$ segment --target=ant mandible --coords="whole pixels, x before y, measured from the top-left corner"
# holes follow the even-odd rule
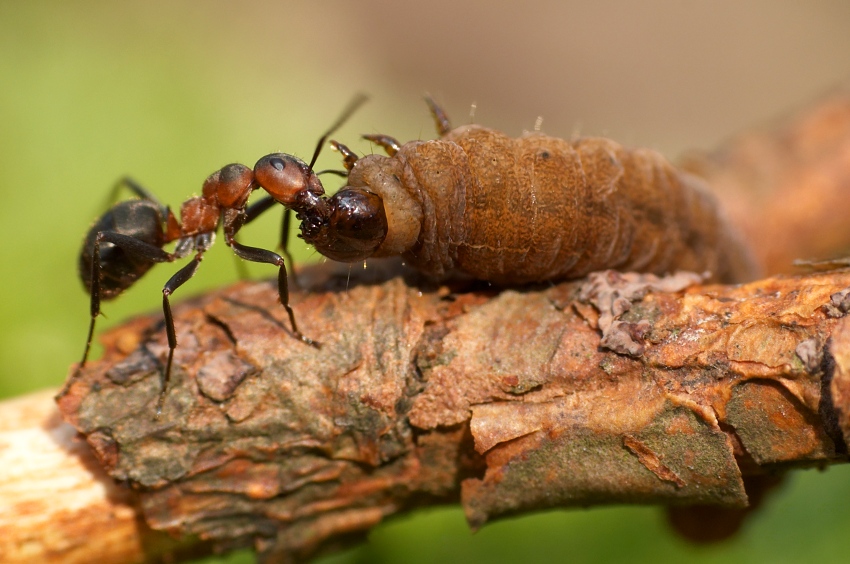
[[[318,348],[320,344],[299,332],[289,300],[288,278],[284,258],[272,251],[238,243],[234,238],[241,228],[277,203],[286,205],[281,232],[281,250],[292,265],[287,246],[291,212],[304,209],[328,211],[323,187],[317,175],[326,172],[346,176],[346,172],[333,170],[314,172],[313,167],[328,137],[341,126],[367,98],[359,94],[349,104],[338,119],[320,138],[309,164],[291,155],[280,153],[270,154],[259,160],[253,169],[241,164],[230,164],[210,175],[204,183],[201,196],[192,197],[182,204],[180,214],[182,222],[150,192],[129,178],[122,179],[115,186],[116,190],[124,185],[139,198],[119,202],[109,209],[89,230],[79,257],[80,276],[90,295],[90,324],[83,356],[72,379],[80,374],[87,361],[101,301],[115,298],[130,287],[157,263],[172,262],[194,253],[194,258],[167,281],[163,288],[163,310],[169,350],[156,411],[157,418],[161,414],[169,381],[177,340],[169,297],[195,274],[204,254],[214,242],[216,229],[221,225],[226,243],[238,257],[248,261],[272,264],[279,268],[278,281],[279,298],[289,317],[293,335],[304,343]],[[269,195],[248,207],[247,202],[251,192],[263,188]],[[163,250],[164,245],[177,241],[173,253]]]

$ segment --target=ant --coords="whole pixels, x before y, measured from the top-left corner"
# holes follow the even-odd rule
[[[359,94],[349,104],[338,119],[320,138],[309,164],[294,156],[282,153],[274,153],[261,158],[253,169],[238,163],[227,165],[209,176],[203,184],[202,195],[190,198],[181,205],[180,220],[149,191],[129,178],[123,178],[115,185],[115,191],[125,186],[139,198],[119,202],[103,214],[89,230],[79,257],[79,272],[84,285],[90,294],[90,323],[83,357],[69,383],[79,374],[87,362],[101,301],[115,298],[130,287],[157,263],[173,262],[194,253],[194,258],[170,278],[163,287],[163,310],[169,350],[155,415],[160,416],[170,378],[174,351],[177,341],[169,297],[195,274],[206,251],[214,244],[216,230],[221,226],[227,244],[239,258],[250,261],[278,266],[278,291],[280,302],[287,311],[293,335],[305,344],[319,348],[320,344],[298,331],[294,313],[289,303],[289,284],[284,258],[272,251],[240,244],[234,239],[240,229],[277,203],[285,205],[280,242],[283,254],[293,264],[287,247],[291,212],[308,213],[315,223],[335,217],[317,174],[329,173],[347,177],[347,171],[330,170],[314,172],[313,167],[326,141],[367,98]],[[250,194],[260,187],[269,194],[251,206],[247,204]],[[172,252],[164,251],[164,245],[177,241]]]

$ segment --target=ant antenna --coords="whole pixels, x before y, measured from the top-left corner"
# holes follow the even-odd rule
[[[308,167],[312,170],[315,163],[326,141],[361,105],[367,101],[368,96],[362,93],[358,93],[349,103],[335,123],[326,131],[320,139],[317,145],[311,160]]]

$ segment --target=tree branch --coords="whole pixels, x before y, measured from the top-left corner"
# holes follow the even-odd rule
[[[304,272],[314,290],[293,300],[306,334],[322,337],[320,352],[285,334],[286,320],[269,283],[240,284],[182,305],[175,317],[179,339],[172,385],[160,420],[154,416],[166,343],[159,319],[142,320],[109,333],[104,360],[85,371],[58,402],[66,418],[84,434],[111,476],[138,489],[145,518],[153,528],[237,546],[253,542],[268,558],[306,557],[370,528],[386,517],[421,505],[461,501],[473,528],[502,516],[545,508],[613,503],[747,506],[746,480],[794,467],[845,461],[849,406],[850,324],[846,319],[848,271],[766,280],[742,286],[695,286],[679,291],[693,279],[611,273],[533,291],[428,291],[400,278],[338,290],[346,275],[328,267]]]

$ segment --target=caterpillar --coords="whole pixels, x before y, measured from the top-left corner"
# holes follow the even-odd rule
[[[354,262],[371,257],[402,256],[407,263],[438,279],[461,273],[502,286],[577,278],[602,268],[663,274],[677,270],[708,271],[712,280],[730,282],[753,278],[756,270],[749,251],[727,221],[704,181],[671,165],[662,155],[650,149],[628,149],[607,138],[586,138],[570,141],[534,132],[515,138],[478,124],[452,128],[443,110],[428,99],[440,135],[439,139],[401,144],[388,135],[363,136],[384,148],[387,154],[358,157],[342,143],[330,142],[344,154],[349,181],[335,196],[318,204],[315,198],[305,205],[304,198],[294,193],[279,197],[267,182],[262,185],[279,201],[298,213],[302,238],[330,259]]]

